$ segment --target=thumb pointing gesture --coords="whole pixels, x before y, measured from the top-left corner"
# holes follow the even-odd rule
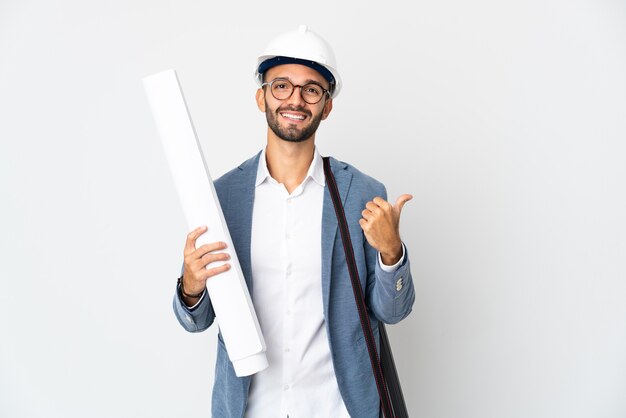
[[[401,211],[406,202],[414,197],[409,194],[404,194],[398,197],[394,206],[380,197],[376,197],[371,201],[366,203],[365,207],[361,214],[362,218],[360,219],[359,223],[369,244],[380,252],[384,264],[389,265],[393,265],[401,258],[402,252],[402,244],[399,231],[399,219]]]

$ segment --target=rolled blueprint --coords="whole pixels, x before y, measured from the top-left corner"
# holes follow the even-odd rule
[[[197,247],[210,242],[223,241],[227,243],[226,251],[230,256],[231,269],[210,278],[207,282],[207,288],[219,325],[223,339],[237,376],[247,376],[262,370],[268,366],[265,343],[243,274],[215,191],[214,185],[207,166],[175,71],[169,70],[143,78],[143,82],[166,156],[183,209],[189,230],[206,224],[209,229],[197,239]]]

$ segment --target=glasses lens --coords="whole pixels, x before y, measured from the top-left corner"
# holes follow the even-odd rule
[[[275,79],[271,84],[271,90],[274,97],[279,100],[284,100],[290,97],[293,91],[293,85],[287,80],[279,79]]]
[[[301,94],[306,103],[314,104],[320,101],[323,95],[323,88],[316,84],[311,83],[306,85],[302,86],[301,90]]]

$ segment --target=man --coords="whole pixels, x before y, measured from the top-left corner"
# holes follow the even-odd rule
[[[332,50],[322,38],[302,25],[298,30],[278,36],[259,59],[256,76],[261,85],[256,94],[257,106],[265,113],[268,125],[266,147],[257,155],[215,181],[215,186],[266,342],[269,367],[251,377],[237,378],[219,335],[212,408],[213,417],[345,417],[378,418],[379,399],[357,311],[335,213],[326,183],[321,158],[315,146],[315,135],[320,122],[328,117],[341,85]],[[401,209],[411,196],[402,194],[394,205],[387,202],[383,185],[344,163],[331,158],[331,165],[344,205],[372,327],[378,341],[378,321],[395,324],[409,314],[414,300],[414,292],[406,250],[400,239],[399,220]],[[190,332],[202,331],[211,325],[215,316],[205,289],[206,281],[230,268],[224,243],[207,244],[196,249],[195,241],[207,228],[201,227],[189,233],[184,250],[184,274],[174,300],[174,309],[181,325]]]

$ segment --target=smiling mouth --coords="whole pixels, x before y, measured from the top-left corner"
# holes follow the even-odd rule
[[[305,115],[282,112],[279,114],[284,118],[294,121],[302,121],[306,119],[306,117]]]

